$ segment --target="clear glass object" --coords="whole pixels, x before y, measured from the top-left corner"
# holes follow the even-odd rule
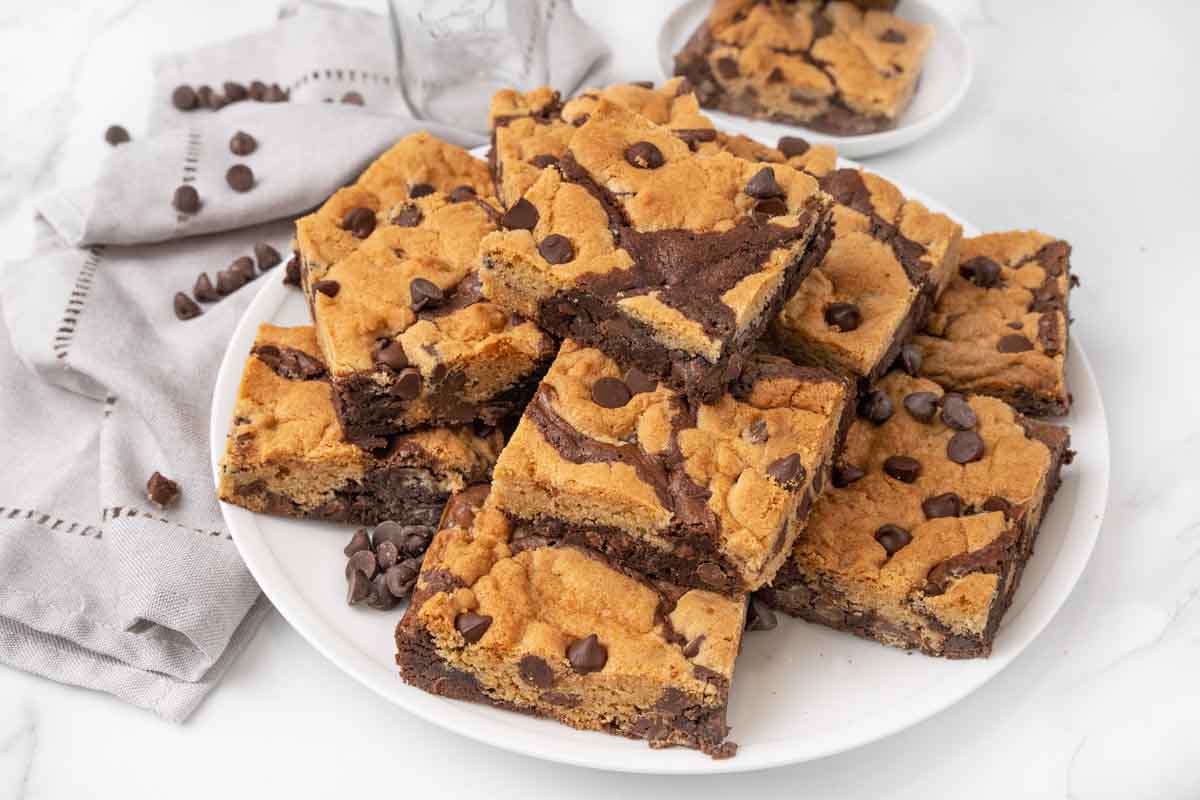
[[[569,0],[389,0],[394,41],[397,51],[400,85],[413,116],[482,133],[487,133],[487,111],[492,94],[503,87],[526,91],[548,83],[547,35],[548,19]]]

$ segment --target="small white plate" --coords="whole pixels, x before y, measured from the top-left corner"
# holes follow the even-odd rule
[[[737,757],[719,761],[686,749],[652,750],[643,742],[571,729],[545,720],[430,695],[402,683],[394,663],[393,631],[402,609],[387,613],[346,605],[343,548],[353,528],[331,524],[274,518],[222,503],[222,511],[238,549],[265,593],[291,625],[330,661],[386,699],[436,725],[492,745],[547,760],[607,770],[675,774],[747,771],[820,758],[894,734],[956,703],[1009,665],[1049,623],[1080,577],[1096,541],[1108,494],[1109,456],[1107,427],[1098,386],[1078,338],[1071,338],[1068,377],[1076,398],[1069,423],[1077,456],[1042,527],[1037,549],[996,639],[992,656],[987,660],[949,661],[914,655],[782,616],[776,631],[747,634],[736,669],[729,709],[732,739],[741,745]],[[300,293],[282,285],[277,272],[267,276],[230,341],[217,379],[210,425],[214,476],[221,456],[243,365],[259,324],[306,325],[310,320]],[[897,183],[902,192],[961,221],[954,213]],[[968,236],[979,231],[963,221]]]
[[[960,104],[972,80],[974,65],[968,41],[955,24],[933,6],[922,0],[903,0],[896,12],[911,22],[934,25],[935,33],[914,98],[893,129],[876,133],[847,136],[838,136],[800,127],[737,116],[710,110],[704,111],[719,129],[739,128],[744,133],[773,146],[781,136],[801,136],[812,143],[834,144],[841,155],[851,158],[863,158],[882,153],[914,142],[944,122]],[[658,38],[659,64],[668,78],[674,74],[674,57],[708,15],[713,0],[687,0],[665,20]]]

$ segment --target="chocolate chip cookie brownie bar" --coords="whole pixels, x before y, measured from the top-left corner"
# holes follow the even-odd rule
[[[896,371],[886,376],[873,391],[862,396],[830,487],[818,500],[785,565],[761,596],[779,610],[886,644],[950,658],[986,657],[1034,546],[1039,527],[1059,485],[1061,466],[1071,460],[1068,429],[1026,418],[996,398],[946,393],[935,383]]]
[[[318,211],[297,223],[303,281],[324,359],[329,366],[337,412],[347,438],[365,447],[379,447],[389,435],[427,425],[455,425],[478,421],[492,426],[521,406],[553,355],[553,342],[532,323],[509,314],[482,297],[476,272],[479,242],[496,228],[496,212],[484,194],[490,186],[485,165],[461,150],[421,133],[407,138],[372,166],[356,186],[339,191]]]
[[[781,358],[754,357],[729,391],[712,404],[697,406],[635,368],[624,371],[601,351],[566,340],[493,471],[492,501],[519,526],[542,537],[590,548],[644,575],[733,595],[757,588],[769,581],[782,562],[824,484],[852,391],[848,381],[819,369],[799,367]]]
[[[893,127],[912,99],[926,54],[933,39],[933,26],[914,24],[885,10],[866,10],[848,2],[761,0],[717,0],[710,14],[675,58],[675,73],[689,78],[702,106],[843,135],[865,134]]]
[[[913,345],[919,357],[919,373],[950,390],[987,394],[1003,399],[1025,413],[1039,416],[1067,414],[1071,403],[1064,370],[1068,343],[1068,298],[1075,279],[1070,270],[1070,244],[1035,231],[1013,231],[976,237],[962,242],[962,262]]]
[[[469,427],[429,429],[397,436],[380,451],[368,452],[344,440],[332,406],[328,378],[312,327],[284,328],[262,324],[243,373],[217,489],[221,500],[258,512],[369,525],[390,519],[406,525],[435,526],[447,497],[473,483],[487,480],[504,441],[500,432],[480,433]]]
[[[818,172],[829,160],[812,158],[807,168],[819,173],[820,186],[837,201],[833,211],[834,239],[823,259],[789,299],[770,328],[774,345],[795,360],[814,362],[873,381],[890,368],[905,342],[918,330],[958,266],[962,227],[945,215],[928,211],[921,203],[905,197],[893,184],[869,172],[846,168]],[[792,158],[804,158],[810,150]]]
[[[518,538],[506,516],[486,504],[462,527],[447,527],[436,535],[425,556],[412,600],[396,631],[397,661],[404,681],[432,693],[554,719],[569,726],[648,740],[651,747],[687,746],[720,758],[734,755],[737,746],[728,740],[725,712],[745,617],[746,599],[650,581],[589,551],[531,536]]]
[[[625,367],[635,367],[695,399],[711,401],[737,376],[764,329],[809,270],[822,259],[827,241],[829,200],[811,176],[786,166],[751,163],[725,153],[697,156],[677,135],[618,105],[601,98],[554,169],[545,169],[528,192],[501,217],[502,230],[487,236],[481,246],[481,276],[486,296],[498,305],[536,322],[550,333],[602,348]]]

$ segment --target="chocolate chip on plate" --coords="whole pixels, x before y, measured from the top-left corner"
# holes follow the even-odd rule
[[[247,280],[246,276],[237,270],[230,268],[231,269],[222,270],[217,273],[217,290],[220,296],[225,296],[231,294],[241,288],[246,284]]]
[[[1002,353],[1017,353],[1033,350],[1033,344],[1028,338],[1021,334],[1009,334],[1000,338],[997,343],[997,350]]]
[[[376,559],[379,565],[380,569],[385,570],[389,569],[396,564],[399,556],[399,551],[397,547],[393,542],[388,541],[384,541],[379,543],[376,549]]]
[[[251,82],[248,93],[250,98],[256,101],[263,101],[268,91],[267,85],[261,81],[255,80]]]
[[[768,475],[781,485],[787,488],[793,488],[803,482],[806,476],[806,471],[802,463],[800,455],[795,453],[775,460],[767,468]]]
[[[839,302],[830,304],[825,310],[824,317],[827,324],[838,329],[842,332],[849,332],[858,328],[862,323],[862,315],[857,305],[850,303]]]
[[[222,86],[223,92],[227,101],[231,103],[243,101],[247,98],[248,92],[245,86],[237,82],[231,81],[225,81]]]
[[[270,269],[279,264],[282,260],[281,253],[268,243],[260,241],[254,244],[253,249],[259,270],[264,271]]]
[[[340,290],[340,285],[337,281],[329,279],[326,279],[315,282],[312,286],[313,290],[333,299],[337,295]]]
[[[181,320],[189,320],[199,316],[202,312],[201,308],[197,304],[193,299],[183,292],[177,292],[174,296],[173,304],[176,317]]]
[[[455,627],[467,642],[473,644],[478,642],[486,633],[492,622],[492,617],[468,611],[458,615],[455,620]]]
[[[419,560],[410,559],[398,562],[386,570],[384,578],[387,589],[394,597],[399,598],[407,596],[415,586],[419,573]]]
[[[567,263],[573,260],[575,255],[572,243],[568,238],[559,234],[550,234],[538,246],[538,253],[550,264],[555,265]]]
[[[834,467],[832,475],[832,482],[835,488],[845,488],[863,478],[866,474],[864,470],[854,465],[847,464]]]
[[[883,466],[884,472],[891,477],[902,482],[911,484],[916,481],[921,472],[921,462],[909,456],[895,455],[887,457]]]
[[[600,378],[593,383],[591,391],[591,396],[594,403],[602,407],[612,409],[623,407],[630,401],[632,395],[627,385],[618,378],[605,376]]]
[[[411,306],[414,311],[419,311],[427,307],[435,307],[441,304],[445,299],[445,294],[439,286],[427,279],[419,277],[413,279],[409,286],[411,302]]]
[[[409,365],[408,359],[401,343],[397,340],[391,340],[379,348],[375,356],[376,363],[382,366],[398,371],[403,369]]]
[[[801,137],[787,136],[783,136],[778,140],[777,147],[785,158],[791,158],[802,155],[809,150],[811,146],[809,142]]]
[[[365,102],[362,94],[356,91],[347,91],[341,98],[340,102],[346,104],[358,106],[363,106]]]
[[[973,430],[957,432],[947,444],[947,455],[950,460],[959,464],[966,464],[980,460],[984,455],[985,447],[982,437]]]
[[[193,186],[184,184],[178,187],[174,192],[172,204],[180,212],[189,214],[196,213],[200,208],[200,199],[197,191]]]
[[[756,596],[752,595],[748,605],[745,626],[745,631],[766,631],[775,629],[778,623],[774,610]]]
[[[879,390],[871,390],[862,395],[857,405],[857,412],[858,416],[871,422],[880,425],[887,421],[894,413],[894,403],[886,392]]]
[[[607,661],[607,648],[599,642],[597,635],[593,633],[582,639],[575,640],[568,645],[566,654],[572,668],[575,672],[583,674],[600,671],[605,665]]]
[[[783,188],[777,183],[773,169],[769,167],[764,167],[750,179],[744,190],[747,195],[755,199],[764,200],[770,198],[780,198],[786,196]]]
[[[237,131],[231,138],[229,142],[229,149],[234,155],[241,156],[246,156],[254,152],[257,148],[257,141],[252,135],[243,131]]]
[[[287,286],[293,286],[297,287],[301,286],[301,270],[298,256],[294,254],[289,260],[285,267],[285,274],[282,283]]]
[[[235,271],[244,277],[247,283],[256,277],[254,264],[253,260],[247,256],[242,256],[235,259],[230,265],[229,269]]]
[[[372,585],[369,579],[364,576],[361,572],[353,571],[348,575],[347,605],[355,605],[365,600],[368,595],[372,590]]]
[[[220,297],[210,280],[206,272],[201,272],[198,276],[193,287],[193,294],[198,301],[205,302],[213,302],[219,299]]]
[[[533,230],[540,218],[536,207],[525,198],[521,198],[501,216],[500,223],[504,228],[516,230],[520,229],[527,230]]]
[[[272,83],[265,93],[263,97],[264,102],[274,103],[288,100],[288,93],[281,88],[278,83]]]
[[[962,500],[956,493],[948,492],[925,499],[922,503],[922,509],[925,515],[929,519],[948,517],[960,517],[962,510]]]
[[[950,428],[961,431],[973,429],[978,423],[977,416],[967,400],[962,395],[955,393],[948,393],[942,397],[941,419]]]
[[[905,529],[893,524],[885,524],[877,529],[874,535],[875,539],[884,549],[889,558],[912,541],[912,534]]]
[[[114,146],[129,142],[131,138],[128,132],[123,126],[114,124],[108,127],[105,132],[104,138],[109,145]]]
[[[354,532],[351,539],[344,548],[344,555],[349,557],[362,550],[370,550],[371,546],[370,540],[366,529],[360,528]]]
[[[149,478],[146,486],[148,499],[160,507],[164,508],[169,505],[178,497],[180,490],[176,482],[164,476],[156,470]]]
[[[907,412],[916,420],[923,423],[930,423],[935,418],[939,398],[935,393],[922,391],[908,394],[903,400],[903,404]]]
[[[363,207],[357,207],[348,211],[344,216],[342,222],[342,228],[351,232],[354,238],[365,239],[374,231],[376,223],[375,212],[371,209]]]
[[[241,164],[235,164],[228,169],[225,176],[227,184],[235,191],[241,193],[249,191],[255,185],[255,180],[253,172],[247,165]]]
[[[666,162],[660,149],[652,143],[647,141],[638,141],[628,146],[623,154],[626,162],[635,167],[642,169],[656,169]]]
[[[359,572],[369,579],[374,577],[378,568],[378,564],[374,552],[367,550],[359,550],[351,554],[345,568],[347,576],[355,572]]]
[[[196,92],[189,86],[185,84],[177,86],[173,91],[172,96],[172,103],[178,110],[187,111],[194,109],[198,103],[198,98]]]

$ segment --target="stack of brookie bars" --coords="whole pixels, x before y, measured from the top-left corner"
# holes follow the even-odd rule
[[[867,171],[837,167],[834,150],[789,137],[773,148],[713,129],[684,78],[656,87],[626,83],[563,102],[550,90],[498,93],[492,104],[493,145],[487,163],[424,133],[405,138],[297,226],[296,250],[312,326],[260,329],[242,380],[220,482],[221,499],[257,511],[364,525],[346,548],[350,601],[387,609],[412,592],[394,639],[402,679],[429,692],[553,718],[569,725],[732,756],[724,715],[744,629],[773,628],[772,608],[894,646],[955,658],[987,656],[1069,456],[1067,431],[1031,417],[1064,413],[1069,245],[1036,232],[999,233],[962,241],[960,227]]]

